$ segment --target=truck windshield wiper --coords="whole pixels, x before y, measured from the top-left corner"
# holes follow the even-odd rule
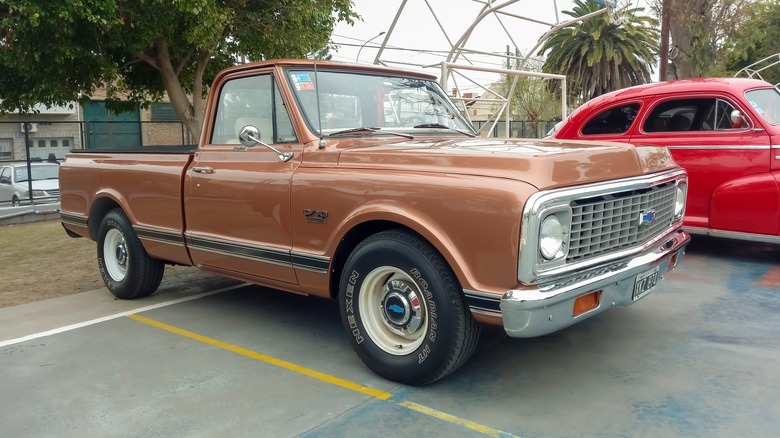
[[[471,137],[475,137],[476,135],[470,132],[463,130],[449,127],[445,125],[437,123],[428,123],[424,124],[415,125],[414,128],[433,128],[448,129],[462,134]]]
[[[358,127],[335,132],[328,134],[328,137],[336,136],[340,135],[356,133],[365,132],[376,132],[380,131],[389,134],[399,136],[410,139],[414,138],[412,135],[408,134],[389,131],[384,131],[380,128],[364,127]]]

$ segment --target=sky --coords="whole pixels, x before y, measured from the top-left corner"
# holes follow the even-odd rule
[[[382,54],[383,59],[417,63],[438,62],[445,59],[446,53],[436,56],[418,53],[422,51],[448,51],[451,46],[447,39],[456,42],[473,22],[483,8],[483,3],[472,0],[427,0],[445,31],[440,29],[436,19],[424,0],[408,0],[386,44],[405,50],[387,50]],[[360,46],[383,31],[387,33],[403,0],[354,0],[354,10],[364,19],[351,26],[342,22],[335,28],[332,40],[342,47],[333,55],[336,60],[355,62]],[[501,23],[492,15],[478,23],[466,47],[489,52],[505,52],[507,43],[514,49],[515,44],[524,54],[532,47],[549,26],[507,16],[501,17]],[[551,24],[556,22],[556,3],[559,10],[572,9],[572,0],[519,0],[503,10],[513,14],[531,17]],[[372,40],[360,52],[359,62],[372,63],[377,52],[376,48],[388,35],[384,34]],[[559,13],[560,21],[569,17]],[[502,22],[507,31],[502,30]]]
[[[391,66],[415,70],[421,70],[440,76],[440,67],[421,68],[417,65],[437,65],[446,59],[453,43],[459,40],[479,15],[485,5],[483,0],[426,0],[407,0],[394,29],[389,30],[403,0],[354,0],[354,10],[363,18],[352,26],[345,23],[338,24],[334,30],[331,41],[340,47],[331,52],[334,60],[348,62],[373,63],[382,42],[387,37],[387,47],[379,59]],[[514,16],[502,15],[499,20],[494,13],[478,22],[465,46],[468,49],[499,54],[507,53],[507,45],[512,53],[516,46],[524,56],[534,48],[540,38],[552,25],[572,18],[560,12],[573,9],[573,0],[517,0],[502,10]],[[467,57],[472,63],[491,68],[503,68],[504,57],[472,54]],[[496,80],[497,75],[486,73],[469,73],[476,81],[484,84]],[[460,83],[461,92],[473,87]],[[499,0],[492,4],[506,4],[510,0]],[[514,17],[523,16],[545,24]],[[629,0],[644,5],[647,0]],[[468,64],[467,60],[460,58],[458,64]]]

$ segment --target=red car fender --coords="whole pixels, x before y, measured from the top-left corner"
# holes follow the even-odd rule
[[[710,228],[722,230],[768,234],[777,234],[780,229],[780,171],[770,173],[749,175],[723,183],[713,191],[710,208]]]

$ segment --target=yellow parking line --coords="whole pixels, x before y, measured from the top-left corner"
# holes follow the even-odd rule
[[[383,400],[389,399],[392,394],[364,386],[288,362],[260,353],[207,337],[185,330],[156,321],[136,314],[127,316],[135,320],[170,332],[251,358],[287,369],[317,379],[321,381],[348,389],[366,395]]]
[[[467,428],[488,436],[499,438],[508,437],[516,437],[514,435],[483,425],[448,414],[423,405],[408,401],[405,401],[398,404],[404,407],[444,421],[463,426]]]
[[[130,314],[127,318],[173,333],[254,359],[314,378],[323,382],[338,386],[391,403],[395,403],[391,398],[393,394],[371,388],[295,364],[260,353],[185,330],[136,314]],[[514,435],[486,426],[409,401],[397,402],[397,405],[450,423],[462,426],[485,435],[493,437],[514,437]]]

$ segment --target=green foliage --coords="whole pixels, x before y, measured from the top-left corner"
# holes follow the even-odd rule
[[[119,102],[149,104],[167,92],[179,117],[193,130],[200,127],[198,102],[217,71],[242,59],[256,60],[285,57],[300,57],[326,45],[336,21],[352,23],[357,17],[349,0],[0,0],[0,106],[0,110],[26,110],[36,103],[61,104],[89,95],[97,88],[109,84],[109,106],[121,109]],[[192,102],[188,104],[186,93],[194,93]]]
[[[561,101],[548,88],[548,81],[539,77],[517,76],[514,92],[511,97],[512,106],[511,112],[515,120],[523,120],[529,122],[533,129],[537,128],[539,122],[552,120],[561,115]],[[503,94],[507,96],[516,77],[513,75],[502,75],[499,87]],[[527,71],[541,71],[541,64],[531,60],[521,69]],[[506,66],[512,69],[518,69],[519,61]],[[514,54],[519,57],[519,51]]]
[[[741,69],[766,58],[771,57],[771,62],[780,62],[780,3],[772,1],[757,1],[744,6],[742,11],[744,15],[742,23],[725,43],[722,54],[716,63],[710,63],[711,67],[705,72],[710,76],[731,76]],[[762,78],[775,85],[780,83],[780,64],[759,73]]]
[[[658,45],[659,38],[658,19],[642,15],[643,8],[630,8],[624,12],[626,18],[625,22],[619,25],[611,22],[607,14],[598,15],[560,29],[550,36],[538,52],[539,56],[546,55],[546,60],[542,68],[544,72],[568,75],[568,94],[570,102],[582,102],[610,91],[634,85],[650,82],[654,64],[659,50]],[[604,7],[588,0],[574,0],[574,7],[572,11],[562,11],[573,18],[585,16]],[[560,83],[552,80],[549,84],[550,89],[560,96]]]

